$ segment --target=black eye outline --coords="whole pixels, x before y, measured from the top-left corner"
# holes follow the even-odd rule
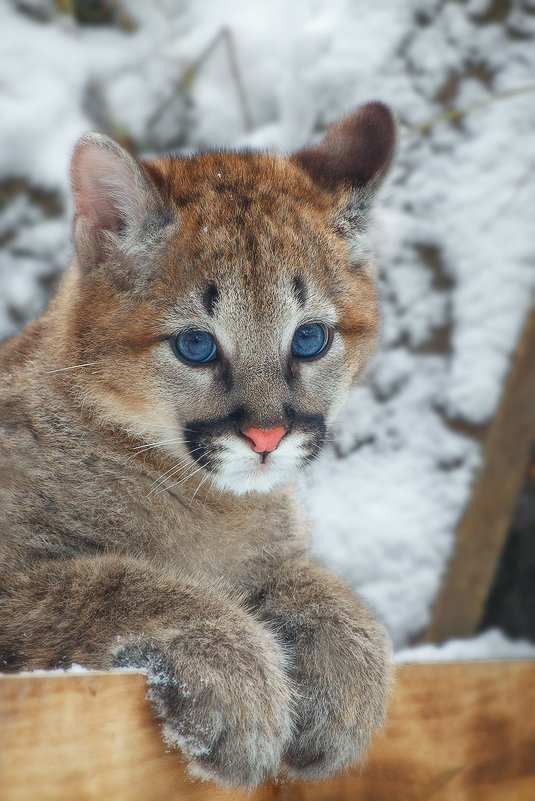
[[[175,334],[170,337],[170,342],[173,352],[178,359],[189,366],[199,367],[204,366],[213,362],[218,358],[218,350],[215,337],[209,332],[202,329],[191,328],[187,328]],[[212,342],[212,348],[208,356],[200,360],[190,359],[181,351],[179,343],[180,337],[189,333],[200,333],[205,334],[211,338]]]
[[[334,329],[318,321],[310,321],[299,326],[295,331],[292,340],[291,351],[292,357],[301,361],[314,361],[324,356],[330,348],[334,337]],[[309,355],[301,355],[294,352],[293,345],[295,336],[300,329],[312,325],[317,325],[323,330],[324,336],[324,340],[320,350],[313,354]]]

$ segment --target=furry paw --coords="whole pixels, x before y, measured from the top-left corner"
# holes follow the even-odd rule
[[[149,694],[158,714],[164,720],[163,733],[166,741],[183,752],[190,759],[190,771],[195,775],[212,779],[227,786],[253,788],[278,771],[283,751],[291,736],[290,693],[289,681],[284,671],[284,658],[280,647],[271,633],[252,618],[244,621],[244,615],[241,620],[225,621],[225,626],[207,620],[194,632],[166,631],[164,636],[126,645],[116,652],[114,664],[140,667],[147,674]]]
[[[356,762],[364,753],[374,732],[383,722],[387,704],[389,676],[389,644],[377,625],[371,637],[370,630],[344,627],[337,631],[335,625],[329,634],[324,624],[304,647],[297,652],[295,678],[299,696],[295,722],[295,735],[285,751],[283,758],[289,776],[317,780],[327,777]]]

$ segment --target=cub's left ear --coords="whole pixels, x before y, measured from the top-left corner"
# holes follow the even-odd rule
[[[314,180],[324,185],[333,187],[341,183],[358,190],[365,187],[369,190],[377,188],[387,172],[394,154],[396,138],[396,124],[391,110],[382,102],[371,102],[362,106],[350,115],[329,128],[324,138],[317,146],[300,150],[291,157],[296,162],[311,175]]]
[[[348,244],[351,260],[355,266],[368,260],[370,253],[367,231],[370,211],[374,195],[388,171],[394,155],[396,142],[396,125],[393,114],[387,106],[379,102],[371,102],[359,108],[352,114],[329,128],[324,138],[317,146],[300,150],[290,158],[307,172],[318,185],[332,191],[342,190],[332,222],[335,228]]]

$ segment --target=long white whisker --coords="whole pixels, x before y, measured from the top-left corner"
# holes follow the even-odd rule
[[[154,485],[148,494],[150,495],[168,480],[174,476],[177,473],[181,472],[190,465],[184,464],[190,460],[184,459],[179,465],[175,465],[175,469],[170,474],[166,476],[161,478],[161,480],[157,479],[153,484]],[[165,485],[162,489],[166,489]]]
[[[131,458],[141,455],[141,454],[151,450],[156,449],[164,448],[164,445],[152,445],[138,450],[134,453],[131,454]],[[187,444],[185,441],[177,440],[175,441],[169,441],[171,442],[175,442],[178,444]]]
[[[178,472],[184,464],[190,461],[188,457],[184,457],[180,462],[176,463],[163,474],[156,479],[152,482],[152,486],[151,493],[158,486],[164,482],[168,478],[170,478]]]
[[[189,506],[190,508],[196,495],[201,487],[210,476],[208,472],[201,480],[194,493],[192,497]]]
[[[154,480],[153,484],[159,483],[159,482],[170,474],[172,474],[175,469],[189,460],[189,456],[184,457],[178,462],[173,465],[156,479]]]
[[[174,483],[169,486],[165,486],[159,489],[156,494],[160,494],[161,492],[168,491],[174,487],[179,485],[190,479],[201,470],[205,469],[202,465],[195,470],[180,480]]]
[[[173,439],[168,439],[145,444],[137,446],[132,449],[135,451],[149,449],[160,445],[178,442],[184,443],[186,441],[181,438],[171,438]]]
[[[59,372],[76,369],[83,367],[90,366],[95,366],[100,364],[100,362],[96,362],[92,363],[87,363],[70,366],[53,370],[47,371],[47,374],[57,373]]]
[[[153,485],[159,485],[169,478],[171,478],[175,473],[181,471],[179,470],[183,468],[181,466],[190,461],[190,456],[188,455],[176,463],[157,479],[153,483]],[[201,450],[202,446],[200,446],[197,448],[190,452],[193,453],[196,451]]]
[[[209,493],[213,490],[214,486],[214,483],[212,478],[212,474],[213,473],[209,472],[208,476],[210,480],[210,484],[206,493],[205,500],[204,508],[206,508]]]

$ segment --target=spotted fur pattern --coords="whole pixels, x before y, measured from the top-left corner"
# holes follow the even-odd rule
[[[140,162],[106,137],[91,134],[78,142],[72,162],[75,258],[50,306],[39,320],[3,346],[0,356],[0,669],[9,671],[80,664],[101,669],[127,665],[145,670],[156,712],[163,718],[164,736],[189,757],[192,771],[232,786],[251,787],[280,770],[317,779],[357,760],[384,717],[389,673],[389,645],[380,624],[340,580],[308,559],[306,526],[292,481],[296,471],[316,457],[351,384],[359,377],[373,349],[378,329],[377,299],[367,244],[368,217],[374,193],[390,163],[394,138],[392,115],[382,104],[372,102],[333,127],[320,145],[287,157],[248,152],[218,152]],[[201,367],[187,364],[177,354],[174,337],[187,327],[211,332],[218,345],[218,359]],[[322,358],[306,361],[292,356],[291,341],[297,326],[319,321],[330,335]],[[276,451],[255,453],[243,433],[251,427],[268,429],[280,426],[286,431]]]

